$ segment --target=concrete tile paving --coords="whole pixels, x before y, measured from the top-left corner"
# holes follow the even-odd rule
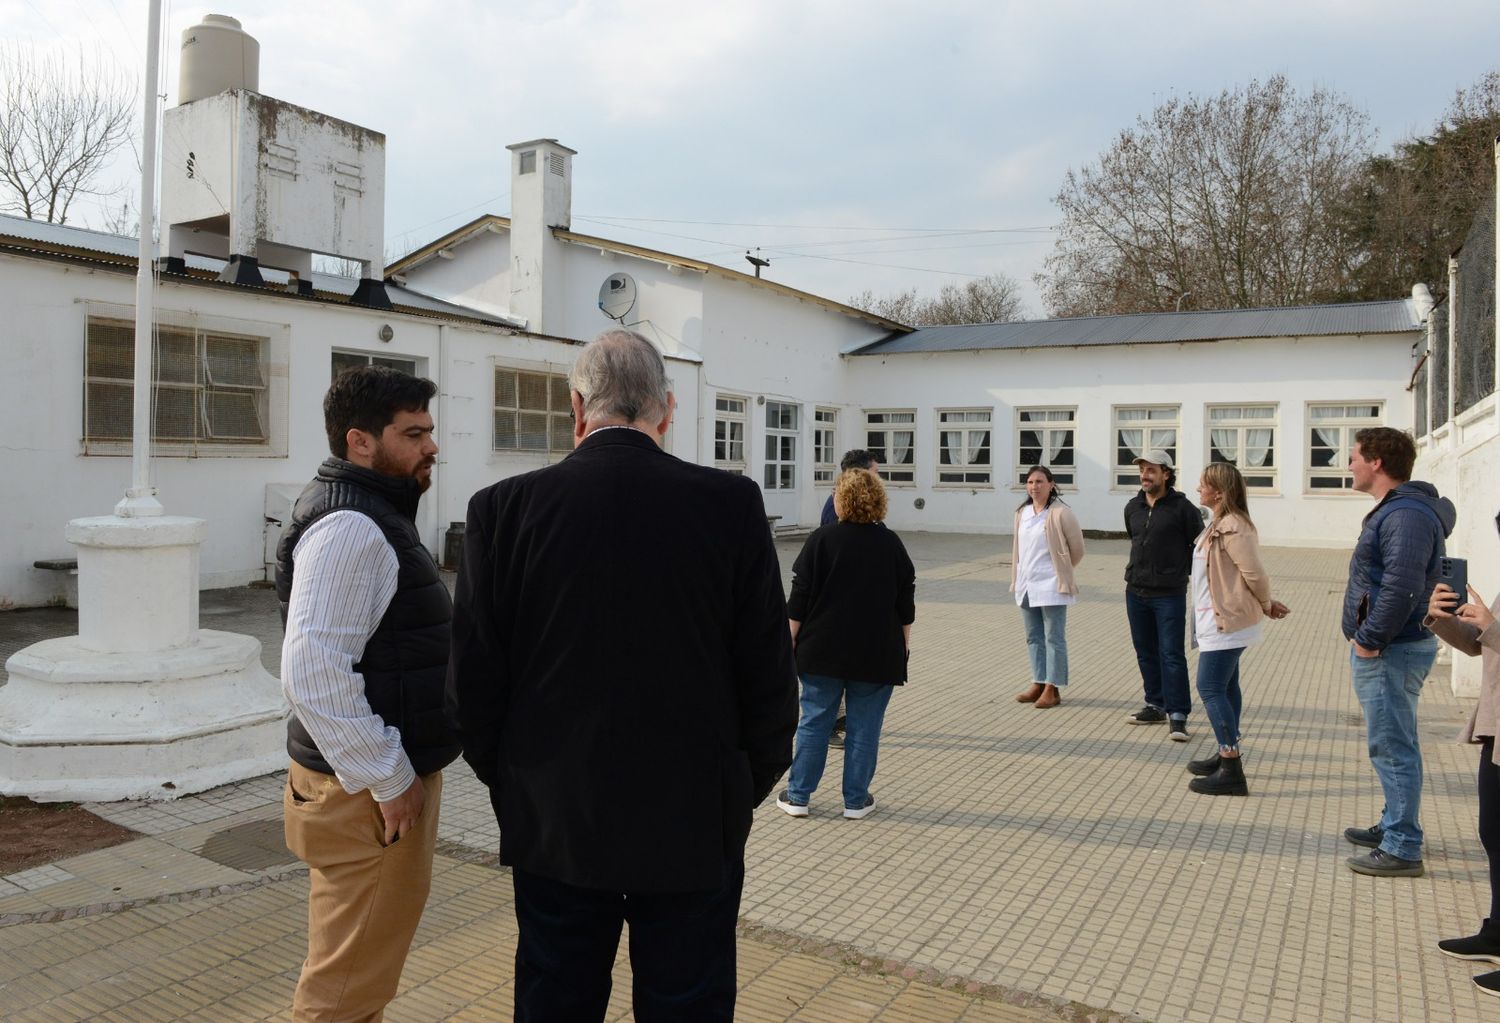
[[[1168,743],[1164,727],[1127,725],[1141,692],[1122,607],[1123,542],[1093,541],[1080,571],[1082,598],[1069,614],[1071,678],[1062,706],[1042,712],[1012,700],[1029,679],[1019,616],[1007,591],[1009,542],[1002,537],[906,534],[920,576],[911,681],[891,701],[874,789],[881,809],[860,823],[839,817],[837,753],[804,821],[763,806],[749,845],[741,956],[741,1019],[1007,1020],[1086,1017],[1088,1005],[1128,1018],[1174,1021],[1481,1019],[1472,966],[1440,956],[1433,942],[1477,926],[1487,904],[1486,860],[1475,836],[1474,751],[1451,741],[1470,707],[1450,694],[1441,665],[1422,699],[1428,876],[1396,880],[1357,877],[1344,868],[1343,826],[1373,822],[1381,805],[1336,624],[1346,553],[1282,548],[1266,552],[1277,595],[1294,608],[1245,659],[1247,800],[1190,794],[1183,763],[1212,749],[1212,735],[1195,707],[1189,744]],[[279,813],[280,776],[268,776],[165,804],[109,804],[90,809],[153,837],[97,853],[109,870],[62,860],[50,874],[0,880],[0,1019],[284,1019],[301,945],[304,881],[295,865],[215,853],[234,829],[259,836]],[[491,1019],[508,1016],[514,929],[508,881],[473,859],[496,843],[487,795],[461,764],[446,782],[439,879],[390,1020]],[[217,626],[261,635],[272,671],[280,664],[274,602],[264,590],[206,592]],[[0,658],[47,633],[69,631],[67,612],[0,614]],[[610,1018],[628,1018],[628,970],[622,962]],[[784,573],[797,545],[782,544]]]

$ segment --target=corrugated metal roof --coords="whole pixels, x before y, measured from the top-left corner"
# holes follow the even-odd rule
[[[133,268],[138,252],[138,239],[70,226],[31,220],[0,214],[0,236],[80,252],[94,252],[116,258],[111,262],[128,261]],[[404,287],[394,282],[386,282],[387,295],[397,307],[454,318],[510,327],[525,326],[523,321],[444,301]],[[315,292],[347,298],[353,295],[358,282],[353,278],[314,272],[310,279]],[[224,266],[224,261],[189,254],[186,261],[189,269],[216,273]],[[261,268],[267,287],[274,288],[287,282],[289,274],[272,268]]]
[[[1399,300],[1293,307],[1098,316],[988,324],[929,326],[904,335],[895,335],[854,350],[849,354],[866,355],[982,350],[1214,341],[1228,339],[1398,333],[1419,330],[1421,325],[1409,300]]]

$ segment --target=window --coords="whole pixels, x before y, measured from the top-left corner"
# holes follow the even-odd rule
[[[1180,406],[1119,406],[1114,409],[1114,463],[1113,472],[1114,486],[1132,488],[1139,484],[1139,473],[1134,460],[1148,450],[1162,450],[1171,456],[1175,464],[1177,460],[1177,434],[1180,423]]]
[[[813,436],[814,448],[814,483],[831,483],[836,475],[838,465],[837,442],[837,410],[828,408],[816,408]]]
[[[972,485],[991,485],[991,436],[992,414],[990,409],[970,409],[966,410],[938,410],[939,441],[937,482],[941,484]]]
[[[866,447],[880,465],[880,476],[889,483],[915,483],[915,410],[893,410],[889,411],[866,411]]]
[[[519,153],[518,165],[518,173],[523,175],[530,174],[535,172],[536,159],[536,150],[524,150]]]
[[[400,371],[413,376],[417,376],[417,362],[413,359],[384,357],[366,353],[333,351],[331,355],[331,377],[335,378],[348,369],[356,368],[368,365],[382,366]]]
[[[1075,481],[1075,452],[1076,408],[1023,408],[1017,410],[1016,483],[1024,485],[1027,473],[1032,466],[1044,465],[1053,471],[1055,482],[1060,485],[1072,485]]]
[[[1230,462],[1240,469],[1248,489],[1273,489],[1277,484],[1275,438],[1277,407],[1274,403],[1265,405],[1208,406],[1210,462]]]
[[[1351,491],[1354,483],[1347,467],[1355,441],[1355,434],[1362,428],[1382,425],[1383,408],[1381,403],[1359,404],[1315,404],[1307,406],[1308,436],[1306,489],[1310,492],[1333,491]]]
[[[573,425],[569,386],[566,375],[520,370],[496,365],[493,449],[497,451],[519,451],[565,453],[573,448]]]
[[[265,445],[271,443],[268,382],[271,339],[188,326],[157,324],[152,360],[152,441],[171,446],[211,444],[233,446]],[[129,442],[133,434],[134,322],[129,320],[90,316],[87,323],[83,438],[85,443]]]
[[[764,490],[793,490],[796,486],[797,441],[800,428],[800,405],[769,401],[765,404],[765,424],[766,428],[765,445]]]
[[[746,416],[747,398],[730,395],[720,394],[715,399],[714,448],[715,466],[733,473],[743,475],[746,467],[745,458]]]

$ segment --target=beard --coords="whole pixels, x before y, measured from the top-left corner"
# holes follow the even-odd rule
[[[383,445],[378,445],[372,457],[372,469],[383,474],[403,478],[411,478],[416,480],[421,492],[425,493],[431,484],[431,469],[436,459],[424,458],[415,465],[410,467],[403,465],[388,455]]]

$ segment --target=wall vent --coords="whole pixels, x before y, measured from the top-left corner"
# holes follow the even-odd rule
[[[552,153],[549,157],[550,170],[552,174],[559,176],[564,176],[565,160],[562,154]]]

